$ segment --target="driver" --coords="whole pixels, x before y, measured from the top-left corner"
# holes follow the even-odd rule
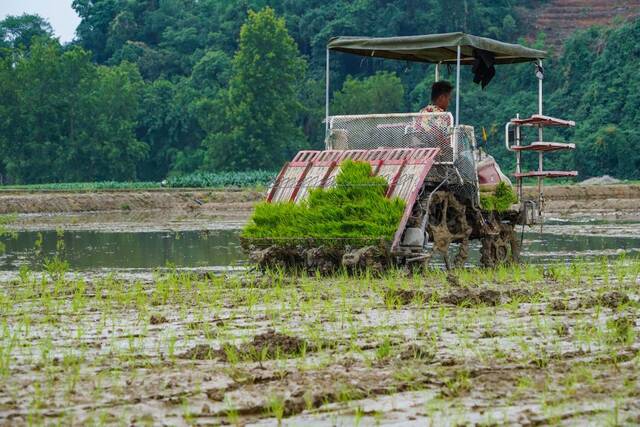
[[[449,128],[452,126],[450,114],[437,114],[440,113],[446,113],[450,103],[453,87],[448,81],[438,81],[433,84],[431,90],[431,103],[421,110],[418,117],[414,118],[414,128],[416,132],[417,139],[413,142],[412,146],[449,146]]]
[[[431,103],[421,110],[420,111],[423,116],[420,124],[425,130],[434,125],[440,125],[445,128],[451,126],[449,115],[433,116],[427,113],[443,113],[447,112],[451,99],[453,87],[448,81],[438,81],[433,84],[431,90]]]

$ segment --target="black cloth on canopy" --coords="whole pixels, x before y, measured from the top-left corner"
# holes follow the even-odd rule
[[[474,74],[474,83],[481,84],[483,89],[487,86],[496,74],[494,63],[495,63],[495,57],[493,53],[479,49],[474,50],[475,61],[473,65],[472,71]]]

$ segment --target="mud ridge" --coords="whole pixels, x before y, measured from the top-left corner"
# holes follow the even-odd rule
[[[233,361],[233,359],[258,361],[274,359],[285,356],[299,356],[304,353],[315,351],[315,347],[306,341],[297,337],[279,333],[271,328],[264,333],[254,336],[250,342],[242,344],[238,346],[230,345],[223,345],[221,349],[216,349],[206,344],[198,344],[178,356],[179,359],[198,360],[212,360],[216,359],[225,362]]]

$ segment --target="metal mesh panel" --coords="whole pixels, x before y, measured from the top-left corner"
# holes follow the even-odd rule
[[[453,161],[453,152],[451,142],[451,127],[454,119],[450,113],[425,113],[423,114],[381,114],[369,115],[335,116],[329,118],[329,130],[326,141],[327,149],[345,150],[350,149],[371,149],[383,147],[394,148],[441,148],[437,161]]]
[[[474,149],[476,144],[474,130],[472,126],[459,125],[454,132],[453,140],[456,147],[457,157],[454,161],[454,169],[459,175],[461,183],[456,186],[456,193],[470,200],[477,206],[479,203],[479,190]]]
[[[475,140],[473,127],[464,125],[454,128],[452,114],[446,113],[383,114],[339,116],[330,116],[326,144],[328,150],[348,150],[359,149],[370,150],[383,147],[396,148],[440,148],[440,152],[436,158],[435,163],[426,180],[439,183],[446,179],[455,192],[477,203],[478,195],[477,177],[474,154]]]

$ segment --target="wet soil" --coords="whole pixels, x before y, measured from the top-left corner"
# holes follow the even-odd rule
[[[78,229],[125,230],[146,228],[150,231],[157,229],[187,230],[201,229],[202,223],[229,222],[238,227],[247,221],[256,203],[264,199],[264,191],[198,190],[165,190],[150,191],[49,192],[18,192],[6,191],[0,192],[0,214],[18,214],[14,229]],[[600,186],[550,186],[545,188],[546,211],[549,217],[631,220],[640,220],[640,185],[619,184]],[[534,197],[535,189],[529,186],[526,190],[526,196]]]
[[[0,191],[0,214],[23,213],[59,213],[113,211],[164,210],[219,210],[224,211],[235,208],[251,210],[254,203],[264,198],[264,192],[253,190],[195,190],[164,189],[160,190],[117,190],[95,191],[77,191],[73,192],[53,191],[28,192],[18,191]]]
[[[640,220],[640,184],[618,184],[616,185],[593,185],[547,186],[544,191],[545,197],[545,211],[549,217],[570,218],[583,218],[617,220]],[[524,194],[535,199],[537,195],[537,188],[527,187]]]
[[[501,424],[544,425],[557,423],[573,425],[634,424],[640,420],[640,320],[640,262],[622,259],[608,265],[583,263],[572,266],[527,267],[514,270],[463,270],[450,277],[440,272],[411,276],[308,278],[277,275],[200,275],[183,272],[157,274],[146,280],[64,275],[58,280],[26,273],[0,284],[0,385],[0,425],[63,424],[274,425],[282,417],[285,425],[372,425],[378,422],[402,425],[448,425]]]
[[[264,333],[254,336],[252,340],[239,346],[231,345],[227,344],[216,350],[209,345],[199,344],[177,356],[182,359],[197,360],[205,360],[218,359],[225,362],[241,360],[246,361],[260,361],[278,358],[282,356],[294,356],[303,354],[314,350],[314,347],[304,340],[297,337],[283,334],[271,329]]]

